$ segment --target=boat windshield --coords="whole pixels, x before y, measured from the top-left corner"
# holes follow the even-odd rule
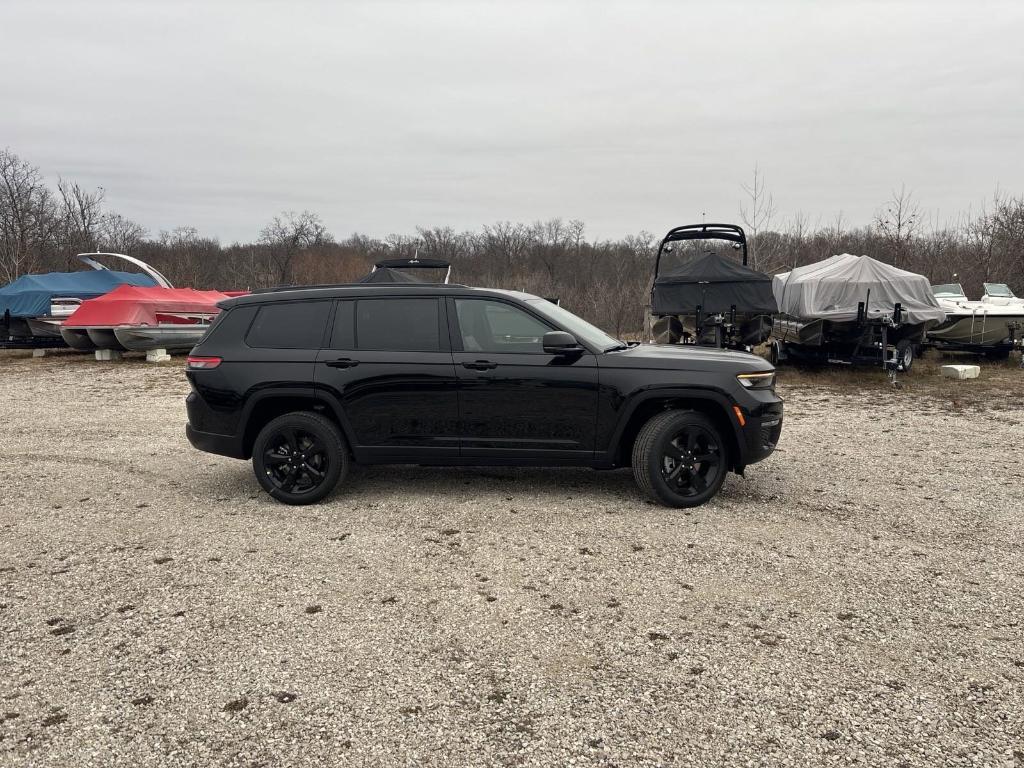
[[[954,284],[947,284],[935,285],[931,287],[934,296],[944,298],[966,297],[960,283]]]
[[[985,294],[991,297],[1006,298],[1016,298],[1015,294],[1012,291],[1007,284],[984,283]]]
[[[579,340],[604,351],[614,348],[625,347],[624,343],[606,333],[600,329],[565,309],[545,299],[528,299],[529,304],[541,314],[572,333]]]

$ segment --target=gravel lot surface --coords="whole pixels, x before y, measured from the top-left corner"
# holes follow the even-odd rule
[[[892,389],[876,376],[853,376],[852,386],[798,376],[782,386],[788,415],[780,451],[742,478],[731,477],[714,503],[688,513],[644,503],[627,471],[380,468],[361,470],[323,506],[290,509],[259,493],[248,464],[196,452],[183,437],[185,383],[181,362],[100,364],[83,357],[0,358],[0,764],[54,766],[219,765],[952,765],[1021,766],[1024,760],[1024,372],[1002,370],[1008,396],[966,401],[971,381],[948,390]]]

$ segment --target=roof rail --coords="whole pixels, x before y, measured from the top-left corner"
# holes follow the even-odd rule
[[[461,284],[416,282],[418,283],[349,283],[327,284],[295,285],[287,285],[253,289],[250,293],[255,294],[261,294],[292,291],[329,289],[338,288],[363,288],[386,287],[399,287],[413,289],[448,287],[457,288],[466,286]]]

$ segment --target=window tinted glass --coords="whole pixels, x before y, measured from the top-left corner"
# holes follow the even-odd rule
[[[552,328],[523,310],[502,302],[477,299],[456,299],[456,307],[464,351],[471,352],[543,353],[542,337]]]
[[[359,350],[415,351],[440,351],[440,345],[438,300],[433,298],[395,298],[391,299],[363,299],[356,302],[356,339]]]
[[[330,347],[334,349],[350,350],[355,348],[354,307],[355,301],[338,301],[336,310]]]
[[[320,349],[330,305],[328,301],[273,303],[261,306],[254,322],[246,338],[246,343],[251,347],[297,349]]]

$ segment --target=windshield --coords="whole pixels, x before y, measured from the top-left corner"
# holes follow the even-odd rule
[[[1008,298],[1016,298],[1014,294],[1007,284],[983,283],[986,295],[993,297]]]
[[[932,286],[933,295],[946,297],[947,296],[954,297],[965,296],[961,284],[957,283],[955,284],[944,284]]]
[[[579,340],[603,351],[610,348],[624,346],[622,342],[563,308],[542,298],[528,300],[529,304],[540,313],[574,335]]]

